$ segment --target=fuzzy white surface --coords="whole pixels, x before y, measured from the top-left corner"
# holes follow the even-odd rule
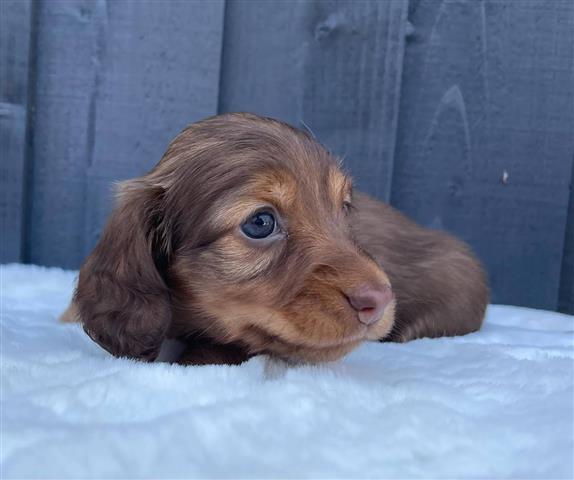
[[[341,361],[323,366],[291,369],[272,378],[265,374],[265,361],[258,357],[240,366],[184,367],[166,364],[147,364],[112,358],[89,339],[77,325],[60,325],[56,320],[71,296],[75,273],[30,266],[2,265],[2,308],[1,329],[2,419],[1,446],[2,478],[244,478],[263,477],[350,478],[573,477],[573,316],[506,306],[490,306],[483,331],[463,337],[416,341],[406,344],[366,344]]]

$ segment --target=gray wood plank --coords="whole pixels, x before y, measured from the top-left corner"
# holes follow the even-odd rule
[[[81,260],[84,237],[83,231],[85,211],[86,172],[88,152],[88,123],[91,93],[95,82],[95,70],[97,25],[94,19],[97,9],[102,7],[102,2],[96,3],[89,0],[63,1],[42,1],[37,4],[37,43],[35,105],[36,111],[32,125],[33,131],[31,177],[29,181],[30,214],[26,244],[26,260],[32,263],[63,266],[70,268],[77,267]]]
[[[31,32],[31,2],[27,0],[3,0],[0,4],[0,185],[1,192],[0,203],[1,232],[0,237],[0,263],[21,261],[23,213],[23,197],[26,145],[27,116],[28,102],[29,52]]]
[[[248,111],[280,119],[298,126],[302,119],[303,73],[308,32],[307,28],[308,2],[304,0],[295,0],[287,2],[271,2],[264,0],[227,0],[225,11],[225,28],[223,44],[219,106],[219,112]]]
[[[303,103],[303,117],[318,138],[336,154],[343,157],[354,178],[357,187],[383,200],[389,200],[392,175],[403,60],[408,2],[401,0],[391,0],[383,2],[332,1],[313,2],[311,9],[312,36],[307,54]]]
[[[37,114],[35,124],[33,187],[33,212],[29,258],[34,263],[77,267],[95,243],[111,207],[113,182],[144,173],[159,160],[169,141],[188,123],[216,113],[217,107],[224,1],[106,1],[63,0],[39,3],[39,41],[43,48],[38,60]]]
[[[408,1],[392,0],[383,2],[329,1],[308,2],[304,1],[280,2],[229,0],[227,4],[220,105],[220,111],[251,111],[279,118],[298,126],[306,126],[337,155],[344,157],[346,164],[355,178],[357,186],[381,198],[388,198],[392,170]]]
[[[574,314],[574,154],[572,160],[573,165],[572,170],[572,174],[570,184],[570,196],[563,257],[562,260],[561,271],[560,292],[559,297],[558,310],[565,313]]]
[[[424,224],[450,230],[470,242],[487,265],[493,290],[493,302],[556,309],[563,248],[574,142],[574,28],[574,2],[536,0],[515,2],[423,1],[413,3],[410,15],[413,30],[407,43],[392,196],[394,204]]]

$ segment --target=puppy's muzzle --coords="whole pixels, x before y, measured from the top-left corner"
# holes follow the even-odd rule
[[[387,285],[383,285],[375,287],[368,285],[362,285],[346,294],[347,299],[352,308],[357,312],[357,317],[360,322],[368,326],[376,322],[381,319],[387,306],[391,303],[394,298],[391,288]]]

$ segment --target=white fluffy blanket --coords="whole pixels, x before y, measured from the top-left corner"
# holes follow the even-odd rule
[[[148,364],[113,358],[89,340],[78,326],[57,324],[56,318],[67,305],[76,273],[30,266],[2,266],[1,365],[2,380],[1,478],[246,478],[261,477],[350,478],[573,477],[573,316],[506,306],[490,306],[483,331],[463,337],[419,340],[406,344],[366,344],[341,361],[323,366],[291,369],[278,376],[268,377],[262,357],[240,366],[184,367],[166,364]]]

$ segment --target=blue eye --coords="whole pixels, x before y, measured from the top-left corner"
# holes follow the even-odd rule
[[[262,239],[270,236],[275,230],[276,223],[274,215],[271,212],[263,211],[255,214],[242,224],[241,229],[246,236],[253,239]]]

